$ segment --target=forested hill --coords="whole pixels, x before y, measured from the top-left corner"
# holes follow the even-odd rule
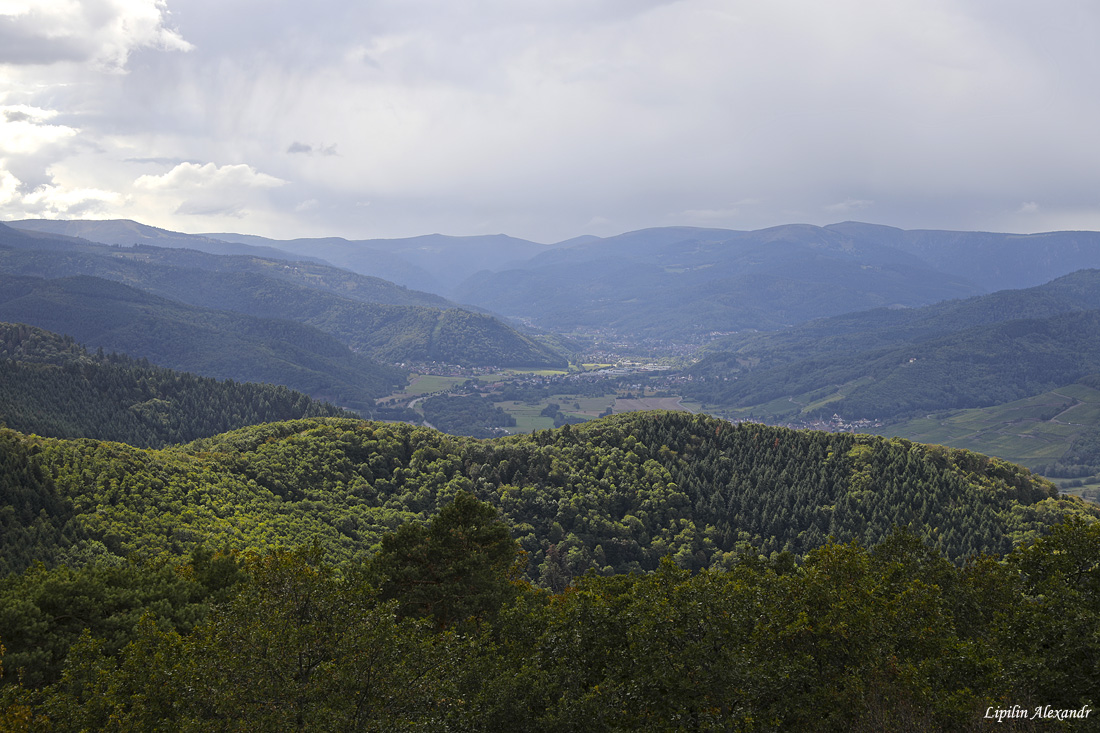
[[[687,569],[722,566],[747,547],[803,554],[831,537],[877,542],[897,526],[910,527],[955,560],[976,552],[1006,552],[1015,540],[1032,537],[1067,513],[1096,513],[1079,501],[1057,498],[1054,486],[1019,467],[971,453],[876,437],[797,431],[674,413],[632,413],[524,436],[487,441],[450,437],[426,428],[336,419],[301,420],[249,427],[182,446],[149,452],[117,443],[47,439],[4,432],[3,504],[13,507],[3,518],[1,555],[8,570],[19,570],[35,560],[78,565],[86,561],[185,554],[200,545],[238,549],[317,544],[331,561],[366,557],[384,533],[405,521],[431,516],[459,490],[466,490],[499,507],[526,553],[528,576],[556,589],[589,569],[608,574],[654,569],[666,554]]]
[[[154,447],[189,441],[249,425],[297,418],[333,416],[356,417],[351,413],[280,386],[217,380],[150,365],[147,361],[117,354],[89,353],[72,339],[23,324],[0,323],[0,424],[20,432],[60,438],[91,438],[123,442],[140,447]]]
[[[117,280],[136,287],[171,286],[165,271],[174,271],[177,277],[188,271],[222,274],[249,274],[339,295],[366,303],[423,306],[445,308],[457,305],[440,296],[407,288],[379,278],[354,273],[305,256],[299,256],[273,249],[242,246],[238,253],[202,251],[197,247],[193,249],[144,243],[145,238],[136,236],[112,245],[56,234],[27,231],[0,224],[0,250],[4,250],[5,267],[12,273],[55,277],[82,274]],[[55,224],[90,224],[103,222],[48,222]],[[215,240],[202,240],[206,243],[225,247],[226,243]],[[50,258],[35,257],[34,253],[49,252]],[[43,272],[52,266],[54,271]]]
[[[913,345],[927,339],[941,337],[953,332],[1015,320],[1034,320],[1075,312],[1100,309],[1100,269],[1084,269],[1063,276],[1041,285],[1020,290],[1004,290],[960,300],[948,300],[918,308],[878,308],[818,319],[778,331],[764,332],[744,332],[717,339],[707,347],[710,352],[735,354],[739,360],[766,368],[825,355],[861,352],[905,344]]]
[[[49,280],[0,274],[0,322],[25,323],[73,337],[86,346],[148,359],[161,366],[223,379],[281,384],[319,399],[357,410],[374,408],[374,398],[405,382],[405,373],[353,352],[332,336],[298,323],[195,307],[157,297],[115,282],[92,277],[78,277]]]
[[[1100,371],[1100,355],[1095,346],[1100,340],[1100,309],[1065,313],[1045,318],[1026,319],[983,325],[909,343],[859,351],[834,351],[790,363],[745,370],[745,357],[731,352],[710,355],[688,370],[697,381],[685,388],[685,393],[708,404],[738,408],[760,419],[789,419],[837,414],[849,419],[870,418],[896,420],[944,410],[985,407],[1030,397]]]
[[[76,240],[56,239],[5,228],[0,235],[0,272],[51,279],[83,275],[118,281],[150,293],[194,306],[234,312],[257,317],[286,319],[311,326],[335,337],[354,350],[388,363],[437,361],[472,366],[562,367],[568,363],[564,356],[491,316],[464,310],[441,297],[407,289],[386,281],[318,263],[289,261],[253,256],[226,256],[188,250],[148,246],[114,247]]]

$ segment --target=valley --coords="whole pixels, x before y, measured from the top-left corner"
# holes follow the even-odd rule
[[[938,272],[934,236],[888,233],[874,242],[863,226],[789,227],[752,232],[674,228],[530,247],[509,237],[307,242],[179,234],[123,222],[13,223],[0,229],[0,657],[17,676],[0,677],[0,727],[33,730],[95,730],[122,720],[133,729],[221,730],[225,722],[262,719],[279,731],[293,719],[323,730],[381,725],[444,729],[591,729],[589,715],[630,730],[673,711],[720,729],[750,729],[764,715],[779,729],[845,730],[854,712],[871,730],[879,707],[912,716],[918,729],[961,730],[998,700],[1040,696],[1067,709],[1093,701],[1097,628],[1095,577],[1100,545],[1100,262],[1077,234],[1067,255],[1059,237],[1037,238],[1049,260],[1080,267],[1013,290]],[[383,269],[439,291],[433,294],[380,278]],[[308,676],[288,674],[292,659],[317,661]],[[967,255],[979,262],[990,243],[983,235]],[[691,684],[671,684],[669,664]]]
[[[33,322],[91,346],[147,357],[159,364],[223,378],[272,380],[377,418],[425,421],[424,405],[447,410],[450,430],[483,437],[528,432],[614,413],[658,407],[796,427],[890,434],[982,450],[1070,481],[1096,474],[1072,454],[1080,432],[1045,420],[1020,432],[1000,406],[1027,401],[1099,373],[1100,239],[1090,232],[1021,236],[951,232],[909,232],[848,222],[830,227],[789,226],[751,232],[673,227],[543,246],[507,237],[423,237],[406,240],[276,240],[234,235],[186,235],[128,222],[56,222],[22,221],[0,229],[0,272],[18,278],[26,294],[0,305],[0,319]],[[366,389],[338,385],[349,378],[287,351],[279,371],[258,371],[248,346],[229,346],[225,336],[184,335],[199,322],[225,323],[225,316],[188,311],[186,326],[143,316],[145,325],[130,333],[173,332],[190,343],[186,360],[138,337],[49,316],[102,307],[73,298],[101,298],[114,287],[88,280],[76,290],[62,278],[77,276],[111,280],[192,308],[210,308],[244,317],[289,319],[341,342],[353,353],[343,356],[377,372]],[[942,272],[946,246],[970,264],[970,280]],[[956,415],[935,431],[927,416],[949,413]],[[199,344],[217,344],[218,357],[200,357]],[[409,288],[417,285],[436,288],[443,296]],[[444,395],[461,397],[463,404],[441,402]],[[972,420],[982,422],[982,429],[959,428]],[[323,337],[302,332],[290,341]],[[868,281],[850,280],[846,267]],[[229,364],[225,352],[243,355]]]

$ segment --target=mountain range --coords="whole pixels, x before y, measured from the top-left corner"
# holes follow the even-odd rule
[[[695,340],[714,332],[778,329],[812,319],[876,307],[913,307],[1010,288],[1031,287],[1079,269],[1100,267],[1100,233],[1060,232],[1030,235],[941,231],[909,231],[851,221],[830,226],[790,225],[755,231],[671,227],[641,230],[607,238],[581,237],[547,246],[503,235],[460,237],[433,235],[403,239],[346,240],[337,238],[280,240],[233,234],[182,235],[124,222],[53,222],[38,220],[11,223],[15,226],[40,231],[79,233],[82,237],[115,244],[151,243],[158,246],[208,248],[248,245],[304,257],[317,257],[347,269],[436,293],[553,331],[601,330],[637,338]]]
[[[313,262],[278,260],[252,255],[216,255],[190,250],[148,246],[124,247],[95,244],[87,241],[34,236],[0,225],[0,272],[49,278],[83,275],[119,281],[152,294],[200,308],[223,310],[258,317],[292,320],[334,336],[349,347],[386,363],[439,361],[467,365],[528,366],[565,366],[566,357],[487,314],[463,309],[441,297],[407,289],[379,279]],[[67,333],[63,323],[33,324]],[[144,356],[130,343],[129,353]]]
[[[687,371],[695,379],[684,392],[709,404],[734,408],[734,414],[772,420],[839,414],[846,417],[896,420],[943,410],[991,406],[1035,395],[1100,371],[1100,270],[1083,270],[1030,289],[1006,291],[914,309],[876,309],[813,321],[781,332],[739,335],[716,341],[702,360]]]

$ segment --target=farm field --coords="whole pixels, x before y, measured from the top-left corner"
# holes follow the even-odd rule
[[[930,416],[893,425],[876,431],[882,435],[902,437],[919,442],[948,445],[988,454],[1030,467],[1056,462],[1076,438],[1100,426],[1100,391],[1080,384],[1075,384],[1033,397],[993,407],[967,410]]]

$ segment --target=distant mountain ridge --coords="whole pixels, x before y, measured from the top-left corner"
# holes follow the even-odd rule
[[[926,230],[903,230],[879,225],[845,222],[825,227],[860,241],[873,241],[915,255],[933,267],[950,272],[963,272],[988,291],[1025,288],[1041,284],[1079,269],[1100,268],[1100,233],[1089,231],[1062,231],[1028,234]]]
[[[1100,372],[1100,270],[1088,270],[1066,276],[1043,286],[1020,291],[1005,291],[964,301],[952,301],[909,311],[876,310],[815,321],[785,332],[730,338],[688,371],[694,381],[685,387],[686,394],[741,416],[767,420],[800,419],[835,414],[850,418],[900,419],[938,411],[992,406],[1028,397]]]
[[[224,241],[279,248],[298,254],[310,253],[336,265],[361,273],[374,275],[411,287],[450,296],[456,285],[479,271],[499,269],[512,263],[522,262],[546,250],[548,246],[501,234],[464,237],[434,234],[398,239],[348,240],[334,237],[287,240],[273,240],[261,237],[225,233],[204,235]]]
[[[794,225],[751,233],[681,227],[640,231],[546,251],[513,270],[475,275],[456,290],[455,297],[507,315],[523,317],[542,327],[559,330],[604,328],[619,333],[676,340],[717,331],[776,329],[823,315],[842,313],[877,306],[900,305],[913,306],[982,291],[963,277],[934,270],[912,255],[866,242],[856,247],[845,236],[817,227]]]
[[[338,238],[279,240],[240,234],[180,235],[150,228],[140,229],[143,242],[174,247],[194,236],[205,246],[214,241],[286,252],[288,257],[317,257],[362,274],[380,277],[411,287],[424,289],[553,331],[602,330],[637,338],[696,340],[715,332],[781,329],[817,318],[881,307],[914,307],[1006,289],[1032,287],[1080,269],[1100,267],[1100,232],[1055,232],[1036,234],[912,230],[855,222],[844,222],[823,227],[795,223],[756,231],[678,227],[646,229],[605,238],[583,236],[548,246],[503,235],[456,237],[436,234],[410,238],[349,240]],[[70,231],[101,241],[118,241],[129,230],[121,224],[13,222],[17,226]]]
[[[83,239],[104,244],[127,246],[151,244],[161,247],[184,248],[220,255],[252,255],[285,259],[288,251],[269,247],[244,245],[206,236],[180,233],[147,225],[131,220],[54,220],[43,219],[14,221],[6,223],[16,229]],[[302,256],[306,260],[320,262],[319,258]]]
[[[442,297],[408,289],[380,279],[313,262],[292,262],[249,255],[217,255],[189,250],[140,245],[132,247],[107,246],[80,240],[50,240],[3,226],[0,237],[0,271],[46,278],[83,275],[113,279],[155,294],[195,306],[233,311],[252,316],[282,318],[316,327],[355,349],[387,363],[439,361],[468,366],[498,366],[553,367],[567,365],[566,357],[488,315],[464,311]]]

